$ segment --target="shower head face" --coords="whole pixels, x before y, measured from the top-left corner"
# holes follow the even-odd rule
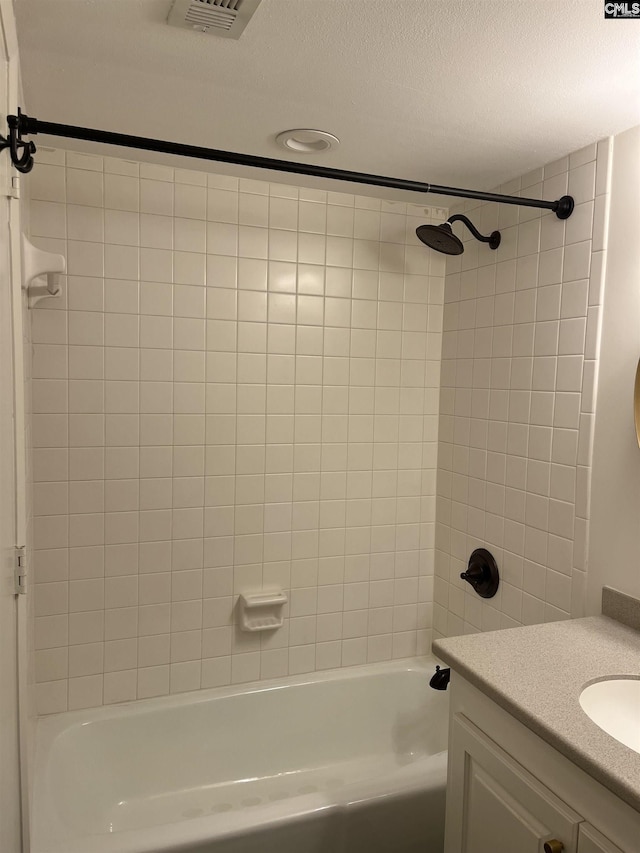
[[[453,234],[450,223],[446,222],[440,225],[421,225],[416,230],[417,237],[427,246],[439,252],[449,255],[458,255],[463,253],[464,249],[463,245],[459,238]]]

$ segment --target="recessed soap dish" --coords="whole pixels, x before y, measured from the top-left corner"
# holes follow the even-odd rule
[[[61,296],[61,288],[59,277],[66,269],[66,261],[64,256],[39,249],[22,234],[23,289],[27,290],[28,298],[28,307],[33,308],[42,299]]]
[[[287,595],[283,592],[261,592],[257,593],[243,593],[239,595],[238,604],[239,622],[241,630],[251,632],[266,631],[280,628],[283,624],[283,607],[288,601]]]

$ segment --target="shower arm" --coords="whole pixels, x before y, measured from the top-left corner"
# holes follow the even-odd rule
[[[465,224],[476,240],[483,242],[490,243],[493,235],[485,236],[481,234],[467,217],[461,214],[456,214],[446,219],[449,224],[459,221]]]
[[[435,194],[550,210],[560,219],[567,219],[573,211],[574,201],[571,196],[566,195],[555,201],[551,201],[457,188],[428,183],[319,166],[291,161],[286,161],[137,136],[43,121],[27,116],[18,109],[18,115],[7,115],[9,131],[7,138],[0,136],[0,149],[9,148],[12,163],[20,173],[29,173],[34,165],[33,154],[37,151],[34,142],[23,140],[23,135],[35,135],[42,133],[53,136],[119,146],[136,149],[316,177],[416,192]]]

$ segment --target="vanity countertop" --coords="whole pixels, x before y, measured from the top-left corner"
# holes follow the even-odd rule
[[[640,632],[607,616],[599,616],[455,637],[433,641],[434,654],[555,748],[634,808],[640,812],[640,755],[600,729],[580,707],[579,697],[584,685],[610,677],[623,676],[640,677]]]

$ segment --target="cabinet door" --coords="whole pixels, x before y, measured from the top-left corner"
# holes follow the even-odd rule
[[[582,823],[579,829],[578,844],[578,853],[623,853],[620,848],[606,838],[597,830],[588,823]]]
[[[461,714],[453,717],[449,745],[449,771],[445,844],[445,853],[543,853],[545,842],[554,839],[562,843],[562,853],[577,853],[578,826],[581,818]]]

